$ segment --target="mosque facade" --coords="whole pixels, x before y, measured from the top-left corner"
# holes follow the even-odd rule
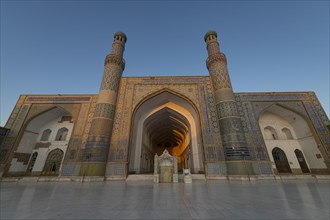
[[[330,122],[314,92],[252,92],[234,93],[227,67],[226,55],[220,49],[216,32],[208,31],[204,38],[207,48],[206,65],[210,76],[121,77],[125,68],[124,51],[127,38],[123,32],[115,33],[111,53],[105,57],[103,80],[98,94],[74,95],[63,94],[51,95],[21,95],[18,100],[4,128],[1,129],[0,166],[0,177],[46,177],[67,178],[96,177],[106,180],[125,180],[131,175],[145,175],[155,173],[155,155],[160,155],[165,151],[176,158],[175,162],[179,173],[188,168],[192,174],[199,174],[208,179],[227,178],[231,176],[253,176],[257,177],[287,175],[330,175]]]

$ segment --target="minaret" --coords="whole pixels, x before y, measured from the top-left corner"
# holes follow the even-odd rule
[[[90,129],[88,139],[85,148],[83,161],[89,163],[88,167],[85,166],[81,171],[81,175],[103,176],[105,171],[109,148],[116,106],[117,94],[120,81],[125,66],[125,62],[123,58],[123,54],[127,38],[125,34],[121,32],[117,32],[114,36],[114,41],[113,41],[111,54],[107,55],[105,59],[103,79],[101,85]]]
[[[227,62],[225,54],[220,51],[217,39],[217,33],[214,31],[210,31],[205,34],[204,40],[205,40],[207,46],[208,56],[206,63],[209,73],[211,77],[214,91],[220,129],[223,145],[225,152],[226,160],[232,161],[235,160],[242,160],[249,159],[250,157],[242,125],[238,111],[230,79],[227,68]],[[239,174],[246,173],[240,166],[232,169],[234,173]]]

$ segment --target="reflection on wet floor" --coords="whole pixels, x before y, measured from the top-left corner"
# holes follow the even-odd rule
[[[193,219],[313,219],[329,219],[329,181],[299,181],[262,181],[252,182],[202,181],[191,184],[178,183],[172,184],[155,184],[147,182],[120,182],[68,183],[49,183],[45,182],[31,183],[1,183],[1,205],[0,219]]]

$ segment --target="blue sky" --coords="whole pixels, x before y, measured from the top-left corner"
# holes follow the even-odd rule
[[[126,61],[124,76],[133,76],[208,75],[205,63],[207,53],[203,37],[208,30],[217,30],[221,49],[227,55],[229,72],[235,92],[304,91],[314,91],[329,116],[329,1],[104,1],[5,1],[1,0],[1,126],[4,126],[20,94],[97,94],[102,80],[104,58],[110,52],[114,33],[118,31],[126,32],[128,39],[124,56]]]

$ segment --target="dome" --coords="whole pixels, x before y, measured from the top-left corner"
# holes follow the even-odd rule
[[[210,35],[215,35],[217,38],[217,32],[215,31],[211,31],[211,30],[207,32],[204,36],[204,40],[206,41],[207,37]]]
[[[115,36],[113,37],[120,36],[124,37],[126,43],[127,39],[127,35],[126,37],[125,33],[121,32],[117,32],[113,35]]]

